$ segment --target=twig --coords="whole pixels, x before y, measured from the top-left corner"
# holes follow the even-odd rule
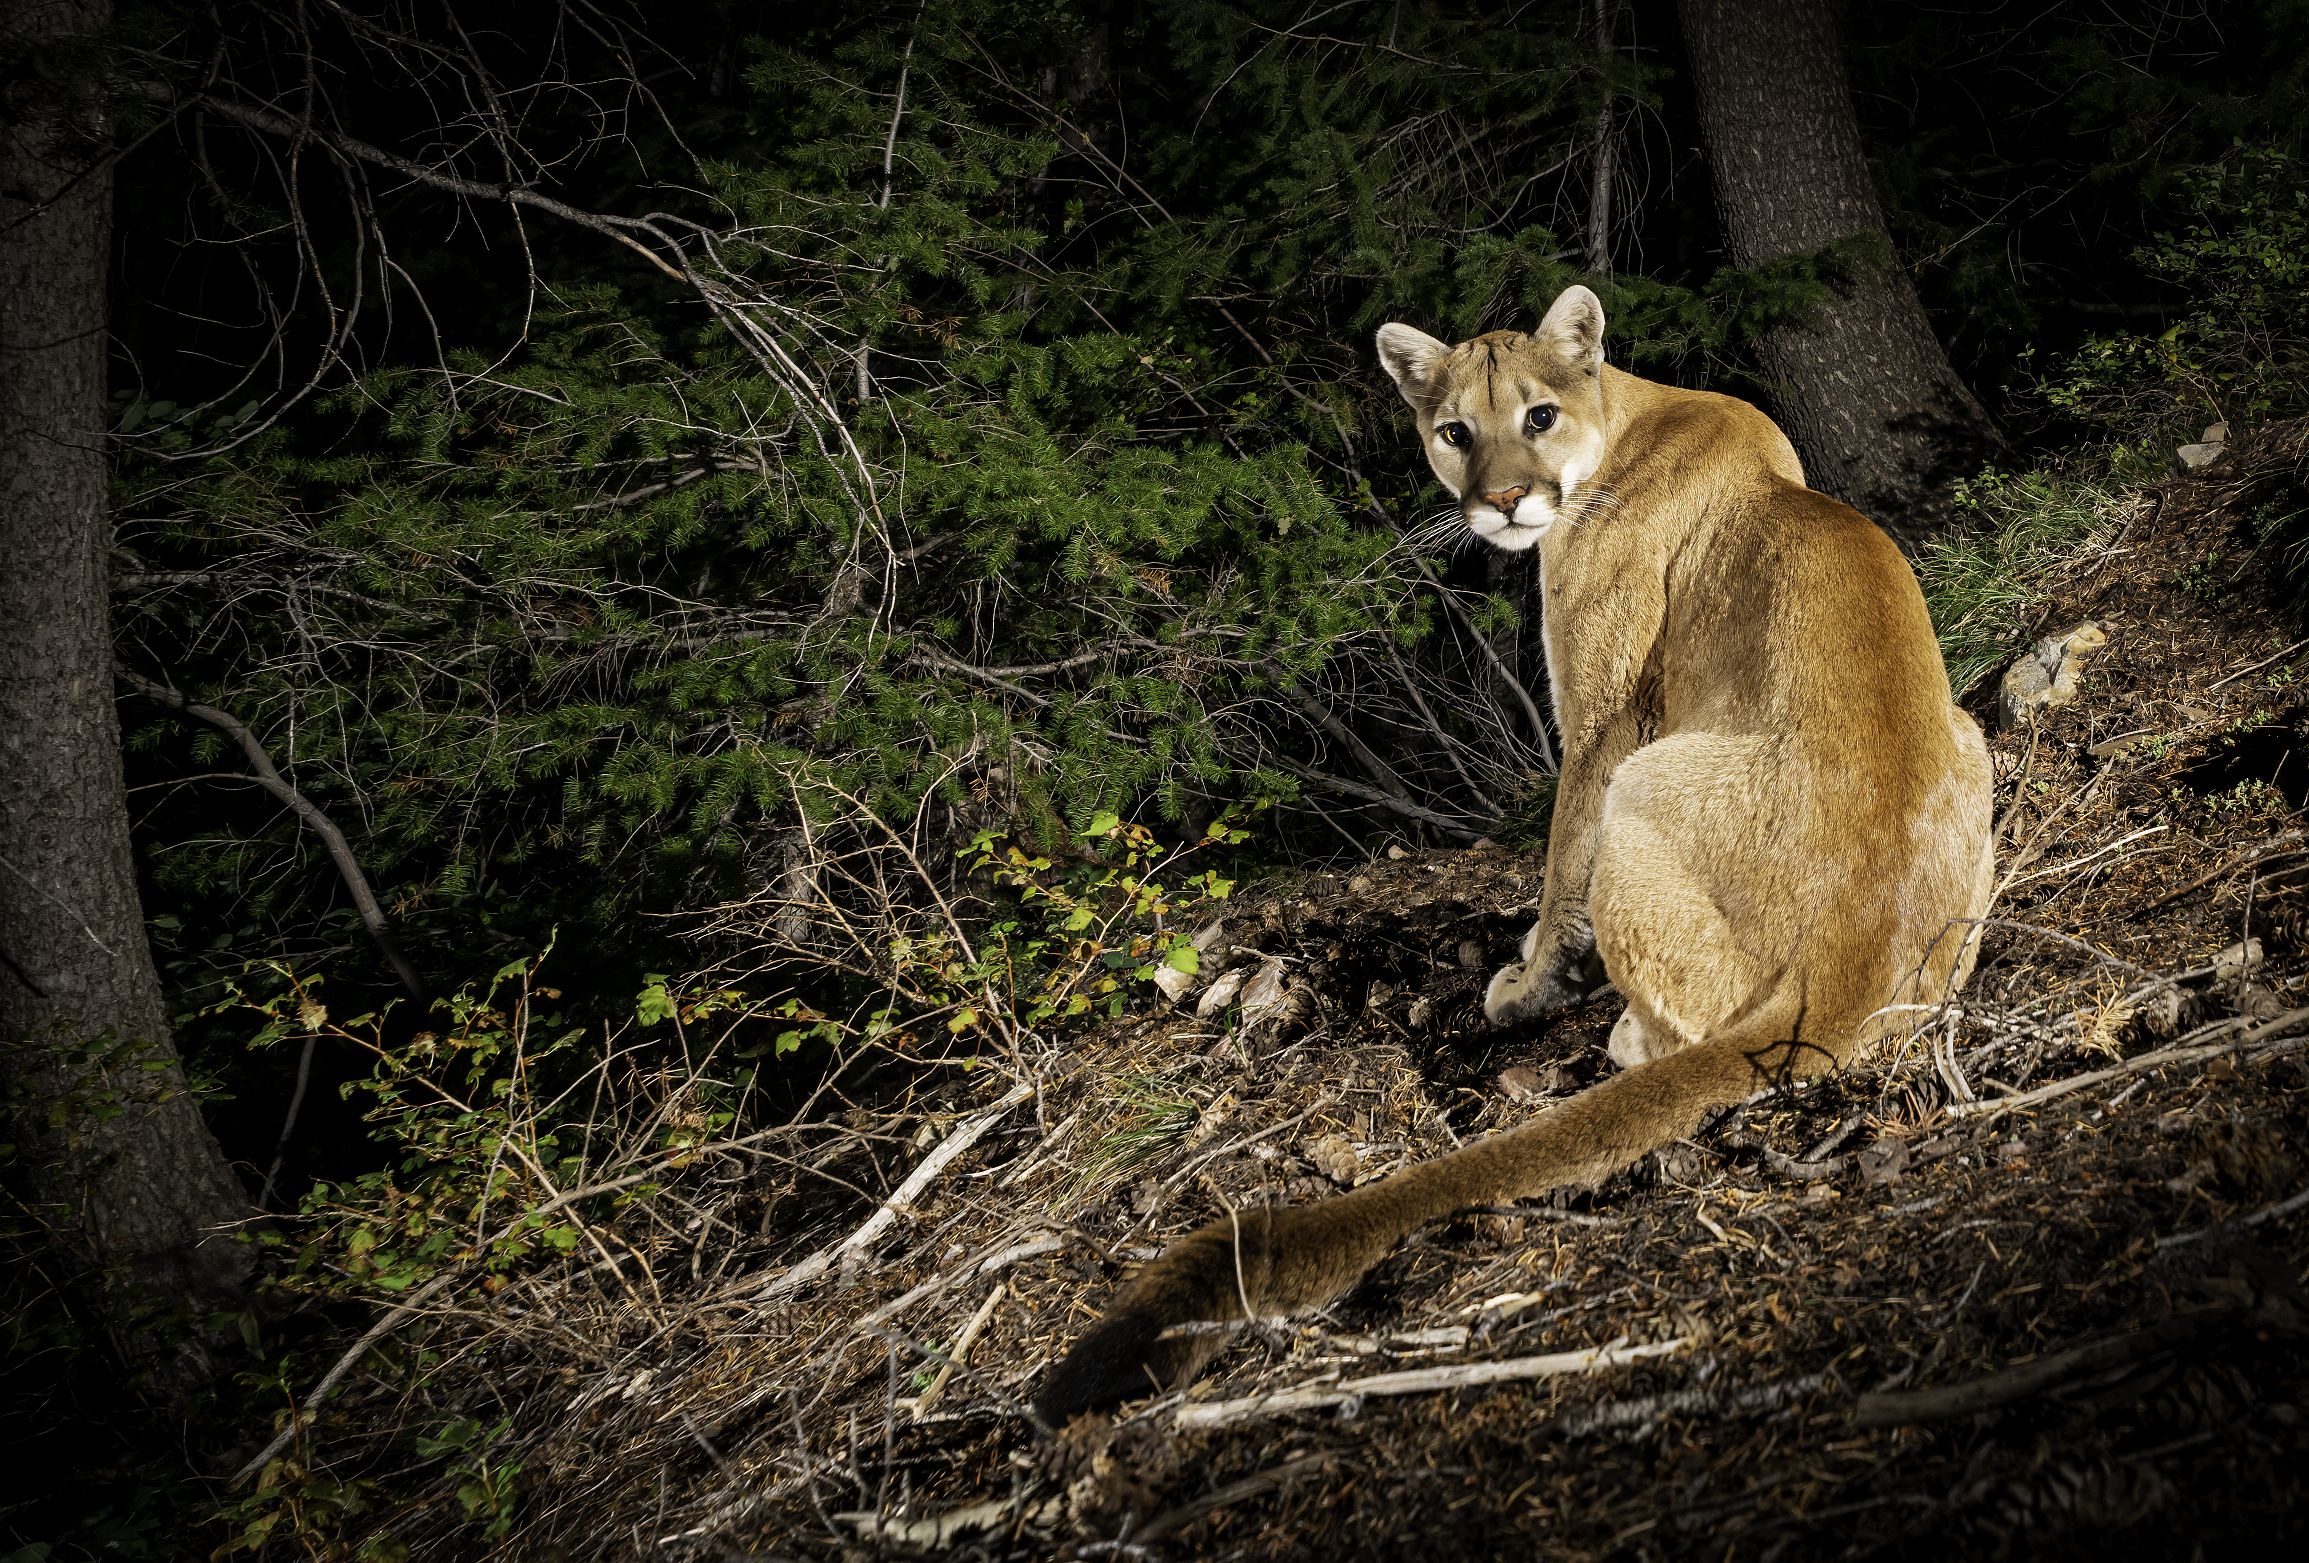
[[[963,1122],[916,1167],[914,1171],[865,1222],[839,1244],[817,1251],[770,1281],[755,1294],[755,1301],[766,1303],[815,1280],[837,1263],[875,1243],[899,1218],[909,1204],[955,1159],[971,1148],[996,1121],[1033,1094],[1031,1085],[1020,1083],[991,1108]]]
[[[123,667],[117,670],[122,681],[156,703],[216,727],[235,741],[255,774],[246,778],[273,794],[321,838],[349,893],[364,926],[406,991],[421,1004],[427,999],[425,989],[393,938],[382,911],[344,834],[328,816],[282,777],[260,742],[244,724],[220,709],[191,701],[183,694]]]
[[[2238,670],[2207,686],[2203,692],[2209,694],[2222,688],[2228,684],[2259,670],[2309,645],[2309,638],[2304,638],[2261,660]]]
[[[1860,1396],[1851,1415],[1854,1426],[1866,1428],[1945,1419],[1990,1410],[2053,1388],[2070,1380],[2183,1345],[2214,1327],[2235,1319],[2241,1311],[2231,1305],[2184,1314],[2154,1325],[2090,1343],[1959,1384],[1912,1391],[1871,1392]]]
[[[1421,557],[1413,553],[1412,562],[1429,586],[1435,590],[1447,609],[1461,624],[1487,660],[1496,676],[1513,692],[1530,725],[1542,761],[1541,770],[1552,775],[1558,770],[1558,762],[1546,724],[1529,692],[1474,623],[1464,606]],[[1374,502],[1373,506],[1382,520],[1393,521]]]
[[[270,1461],[292,1442],[325,1398],[366,1352],[419,1307],[448,1286],[458,1273],[449,1271],[439,1275],[383,1313],[334,1363],[270,1442],[231,1476],[228,1485],[238,1485],[263,1469]]]
[[[876,1327],[923,1300],[974,1277],[983,1278],[1020,1261],[1062,1251],[1066,1246],[1066,1239],[1057,1235],[1045,1234],[1006,1246],[958,1270],[934,1276],[888,1303],[882,1305],[859,1320],[853,1333]]]
[[[1608,1402],[1572,1413],[1545,1425],[1544,1433],[1566,1437],[1643,1427],[1670,1417],[1737,1417],[1776,1410],[1793,1400],[1814,1393],[1830,1382],[1828,1373],[1815,1373],[1793,1379],[1765,1384],[1732,1394],[1701,1387],[1685,1388],[1634,1399]]]
[[[1312,1106],[1300,1113],[1196,1156],[1174,1173],[1160,1188],[1152,1207],[1142,1219],[1142,1227],[1159,1213],[1165,1203],[1200,1170],[1213,1162],[1298,1125],[1336,1105],[1340,1098],[1333,1090],[1326,1089]]]
[[[1029,1507],[1023,1495],[968,1505],[939,1516],[916,1520],[889,1519],[874,1511],[840,1513],[832,1517],[850,1524],[866,1539],[937,1552],[944,1551],[965,1535],[1001,1526],[1017,1513],[1022,1521],[1037,1522],[1054,1518],[1061,1509],[1061,1500],[1053,1496]]]
[[[286,1149],[299,1117],[309,1083],[311,1068],[318,1041],[318,1035],[307,1035],[300,1053],[292,1093],[277,1140],[274,1153],[265,1175],[257,1203],[259,1209],[269,1208],[276,1182],[285,1162]]]
[[[2216,1234],[2223,1234],[2256,1226],[2270,1220],[2277,1219],[2309,1205],[2309,1188],[2243,1217],[2159,1238],[2156,1246],[2161,1250],[2184,1245]]]
[[[1477,833],[1466,820],[1391,795],[1379,789],[1337,777],[1282,759],[1281,767],[1302,780],[1383,807],[1400,814],[1432,824],[1449,834],[1468,840],[1476,839]]]
[[[2164,832],[2170,827],[2162,823],[2142,828],[2079,857],[2028,873],[2009,877],[2001,888],[2006,892],[2019,885],[2050,876],[2072,873],[2139,839]]]
[[[2277,850],[2301,839],[2302,831],[2289,830],[2274,837],[2240,857],[2231,860],[2127,914],[2129,919],[2136,919],[2172,903],[2215,880],[2244,867],[2267,861],[2275,857],[2293,855]]]
[[[1311,1385],[1214,1403],[1182,1405],[1174,1415],[1173,1426],[1178,1431],[1210,1430],[1273,1415],[1340,1407],[1367,1397],[1426,1393],[1606,1370],[1641,1360],[1669,1355],[1684,1348],[1684,1337],[1638,1346],[1617,1346],[1496,1361],[1432,1367],[1385,1374],[1333,1384]]]
[[[2050,1083],[2046,1086],[1991,1101],[1949,1104],[1947,1111],[1952,1118],[1991,1116],[2012,1110],[2024,1109],[2108,1082],[2170,1066],[2196,1063],[2246,1047],[2309,1020],[2309,1007],[2290,1010],[2254,1025],[2247,1017],[2232,1017],[2206,1029],[2245,1027],[2228,1039],[2195,1046],[2178,1045],[2128,1059],[2108,1068]]]
[[[1260,666],[1311,722],[1342,745],[1389,796],[1402,803],[1410,801],[1410,791],[1400,775],[1355,734],[1328,706],[1299,684],[1287,670],[1269,659]]]
[[[1127,1543],[1141,1546],[1163,1538],[1216,1510],[1273,1492],[1328,1469],[1334,1458],[1327,1453],[1304,1455],[1270,1469],[1235,1481],[1162,1513],[1128,1536]]]
[[[966,1362],[968,1352],[1007,1291],[1007,1282],[997,1282],[947,1351],[948,1360],[941,1365],[931,1381],[916,1398],[913,1418],[919,1422],[943,1390],[956,1367]]]

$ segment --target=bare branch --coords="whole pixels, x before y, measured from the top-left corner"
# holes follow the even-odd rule
[[[264,788],[292,810],[323,841],[367,931],[406,991],[421,1004],[427,1000],[425,988],[394,940],[381,909],[343,833],[332,819],[283,778],[254,734],[232,715],[214,707],[191,701],[177,691],[124,668],[116,669],[121,680],[139,693],[161,705],[214,726],[235,741],[255,773],[247,779]]]

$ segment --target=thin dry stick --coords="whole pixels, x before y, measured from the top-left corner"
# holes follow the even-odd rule
[[[2228,684],[2259,670],[2309,645],[2309,639],[2303,639],[2288,646],[2278,652],[2234,672],[2206,687],[2205,693],[2209,694],[2222,688]]]
[[[382,911],[343,833],[323,811],[283,778],[254,734],[243,724],[223,710],[192,701],[174,689],[155,682],[123,667],[117,673],[123,682],[155,702],[218,728],[234,740],[254,772],[248,779],[274,795],[320,837],[347,888],[365,928],[405,989],[422,1004],[426,999],[425,989],[393,938]]]
[[[763,1286],[755,1295],[756,1302],[769,1302],[815,1280],[838,1262],[876,1242],[898,1219],[904,1209],[954,1160],[968,1150],[1003,1116],[1034,1093],[1030,1085],[1017,1084],[989,1110],[964,1121],[934,1150],[873,1214],[842,1242],[812,1254]]]
[[[276,1435],[258,1454],[232,1475],[228,1485],[238,1485],[260,1471],[296,1438],[318,1407],[363,1355],[401,1322],[451,1283],[457,1271],[442,1273],[385,1312],[334,1363]]]
[[[311,1068],[318,1041],[318,1036],[308,1035],[301,1049],[292,1093],[277,1140],[274,1153],[265,1175],[257,1202],[259,1210],[269,1208],[276,1182],[285,1162],[286,1149],[299,1117],[309,1083]]]
[[[966,1364],[968,1352],[1007,1291],[1007,1282],[997,1282],[955,1340],[947,1355],[947,1361],[940,1366],[932,1380],[915,1400],[914,1419],[920,1422],[943,1391],[957,1366]]]
[[[2007,1111],[2025,1109],[2108,1082],[2170,1066],[2199,1062],[2250,1046],[2309,1020],[2309,1007],[2289,1010],[2256,1025],[2243,1016],[2219,1022],[2206,1030],[2216,1032],[2222,1028],[2241,1028],[2236,1036],[2195,1046],[2177,1045],[2122,1061],[2114,1066],[2058,1081],[2039,1088],[1987,1102],[1951,1103],[1947,1110],[1952,1118],[1991,1116]]]
[[[1068,1245],[1063,1237],[1046,1234],[1011,1244],[957,1270],[934,1276],[861,1318],[853,1330],[853,1335],[875,1328],[926,1298],[944,1291],[969,1279],[991,1275],[1017,1262],[1061,1251]],[[707,1300],[717,1302],[722,1299],[718,1296]]]
[[[1327,1452],[1300,1456],[1273,1468],[1230,1483],[1159,1515],[1126,1538],[1128,1544],[1142,1547],[1171,1533],[1216,1510],[1270,1493],[1327,1470],[1335,1458]]]
[[[2129,920],[2135,920],[2176,901],[2212,882],[2240,869],[2298,854],[2281,849],[2301,839],[2302,831],[2288,830],[2189,882],[2126,914]]]
[[[2140,1359],[2183,1344],[2239,1316],[2235,1308],[2218,1308],[2179,1316],[2145,1328],[2090,1343],[1964,1383],[1912,1391],[1876,1392],[1860,1395],[1853,1412],[1853,1425],[1866,1428],[1943,1419],[1989,1410],[2044,1391],[2082,1376]]]
[[[1728,1393],[1705,1387],[1690,1387],[1639,1398],[1607,1402],[1566,1416],[1546,1425],[1547,1434],[1566,1437],[1643,1427],[1671,1417],[1738,1417],[1778,1410],[1789,1402],[1817,1392],[1829,1382],[1828,1374],[1817,1373]]]
[[[2240,1218],[2159,1238],[2157,1245],[2160,1250],[2188,1244],[2213,1235],[2251,1228],[2273,1219],[2279,1219],[2309,1205],[2309,1188]]]
[[[1181,1431],[1210,1430],[1250,1420],[1298,1411],[1334,1408],[1368,1397],[1424,1393],[1601,1371],[1646,1359],[1669,1355],[1685,1347],[1684,1337],[1638,1346],[1616,1346],[1490,1362],[1442,1366],[1385,1374],[1333,1384],[1311,1385],[1215,1403],[1182,1405],[1173,1416],[1173,1427]]]

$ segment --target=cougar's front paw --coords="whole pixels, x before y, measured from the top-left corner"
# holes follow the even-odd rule
[[[1536,925],[1524,942],[1524,959],[1497,972],[1486,987],[1483,1012],[1493,1026],[1506,1026],[1528,1021],[1583,1001],[1604,979],[1596,967],[1592,945],[1583,948],[1558,945],[1543,950]]]

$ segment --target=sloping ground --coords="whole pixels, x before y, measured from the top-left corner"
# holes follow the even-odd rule
[[[1995,735],[2007,881],[1972,989],[1895,1057],[1732,1114],[1600,1190],[1430,1228],[1325,1317],[1245,1336],[1193,1390],[1040,1438],[1022,1405],[1044,1363],[1091,1320],[1130,1260],[1231,1204],[1306,1200],[1518,1120],[1602,1071],[1608,998],[1545,1028],[1490,1033],[1476,1014],[1483,974],[1510,956],[1541,882],[1538,860],[1496,848],[1409,856],[1248,892],[1228,929],[1248,985],[1229,1009],[1138,1017],[1070,1046],[1036,1081],[989,1073],[941,1096],[704,1157],[672,1190],[690,1216],[626,1215],[602,1257],[486,1312],[440,1313],[402,1333],[440,1357],[404,1414],[511,1420],[493,1458],[519,1467],[515,1503],[449,1502],[455,1475],[375,1473],[379,1521],[425,1556],[473,1556],[487,1513],[516,1557],[700,1556],[1785,1557],[2261,1553],[2309,1531],[2309,1295],[2309,955],[2303,951],[2309,727],[2298,626],[2230,532],[2281,471],[2299,485],[2297,443],[2233,448],[2225,468],[2126,500],[2060,568],[2038,628],[2097,620],[2110,634],[2075,700],[2031,731]],[[379,1380],[334,1404],[306,1458],[360,1476],[356,1427],[403,1393]],[[1558,1360],[1544,1377],[1529,1360],[1620,1347],[1619,1366]],[[1441,1388],[1358,1382],[1426,1369]]]

